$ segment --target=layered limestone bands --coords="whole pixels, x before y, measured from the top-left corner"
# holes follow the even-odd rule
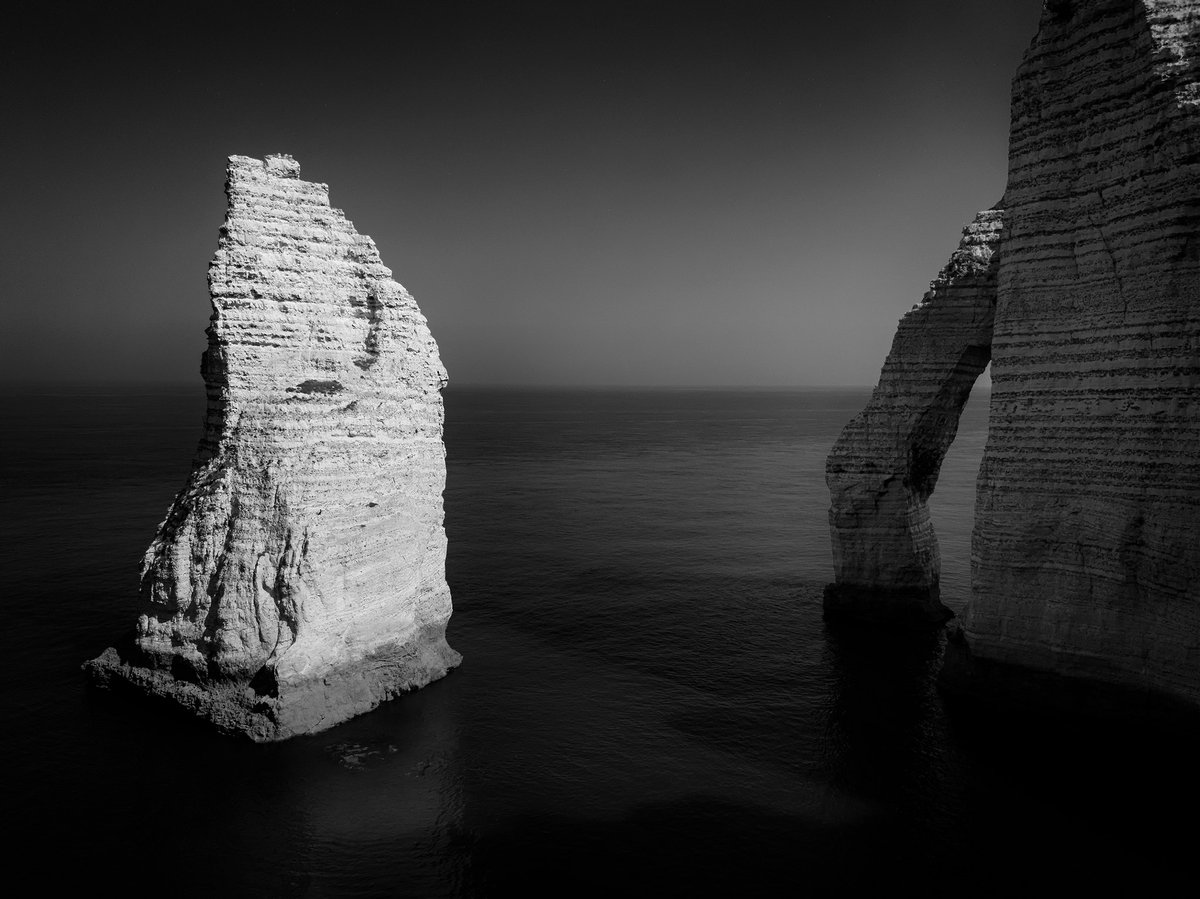
[[[979,479],[973,546],[973,590],[959,647],[980,672],[993,663],[1091,679],[1200,705],[1200,242],[1200,120],[1197,107],[1197,4],[1189,2],[1098,2],[1052,3],[1014,81],[1006,230],[1000,264],[989,438]]]
[[[926,504],[935,487],[942,460],[957,431],[960,413],[974,383],[989,363],[996,295],[997,248],[1003,223],[1001,209],[981,212],[964,231],[961,243],[921,303],[903,317],[869,405],[846,426],[827,460],[826,475],[832,501],[830,519],[836,582],[826,592],[826,612],[876,620],[943,621],[948,615],[939,598],[939,551]]]
[[[978,692],[1103,705],[1200,709],[1200,66],[1200,3],[1188,0],[1048,0],[1038,34],[1014,79],[1009,170],[1002,229],[990,263],[995,302],[989,435],[977,485],[970,601],[947,657],[945,684]],[[936,557],[923,508],[906,493],[924,467],[904,458],[918,417],[932,408],[927,344],[905,338],[906,318],[871,405],[844,433],[829,463],[838,583],[882,589],[936,586]]]
[[[377,705],[382,700],[440,677],[460,661],[443,636],[452,608],[444,574],[446,545],[442,506],[445,471],[440,390],[447,380],[435,343],[413,298],[391,278],[372,241],[329,205],[327,186],[299,180],[299,165],[287,155],[266,158],[230,157],[227,185],[228,213],[208,276],[213,310],[202,368],[208,394],[208,412],[195,466],[144,557],[141,584],[142,612],[133,638],[89,664],[99,679],[117,679],[174,699],[228,729],[265,741],[320,730]]]

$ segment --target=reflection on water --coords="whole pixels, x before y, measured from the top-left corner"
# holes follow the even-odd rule
[[[881,631],[857,629],[826,622],[827,658],[833,677],[827,724],[827,757],[835,784],[853,794],[901,798],[906,790],[935,782],[945,774],[938,762],[944,762],[945,722],[934,681],[944,643],[943,632],[896,635]]]

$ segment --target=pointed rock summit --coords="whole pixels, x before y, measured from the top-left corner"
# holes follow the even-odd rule
[[[329,204],[328,186],[300,180],[298,163],[288,155],[229,158],[227,188],[228,210],[208,279],[213,309],[202,367],[208,398],[205,428],[190,477],[168,512],[142,562],[140,614],[133,635],[85,666],[101,683],[122,682],[175,701],[227,730],[264,742],[319,731],[441,677],[462,660],[444,639],[452,604],[445,578],[443,407],[440,392],[447,378],[425,320],[411,295],[392,279],[373,242]]]

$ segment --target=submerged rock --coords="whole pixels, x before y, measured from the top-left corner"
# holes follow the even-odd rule
[[[188,484],[176,498],[142,562],[140,616],[133,636],[84,666],[101,683],[120,681],[175,701],[221,727],[263,741],[320,731],[444,675],[462,659],[444,640],[452,603],[446,581],[442,497],[445,481],[441,390],[447,379],[435,343],[415,302],[382,263],[374,243],[329,205],[327,186],[299,180],[299,165],[289,156],[268,156],[265,161],[236,156],[228,160],[228,213],[208,276],[213,309],[202,370],[209,398],[205,430]]]
[[[955,640],[950,643],[945,681],[958,688],[1043,695],[1132,697],[1164,707],[1200,707],[1200,302],[1200,5],[1192,0],[1057,0],[1046,5],[1038,33],[1014,80],[1009,175],[994,255],[996,304],[991,336],[992,386],[988,440],[977,486],[970,599]],[[857,474],[841,461],[860,426],[852,423],[830,460],[835,550],[842,545],[838,583],[889,586],[911,579],[912,556],[888,551],[875,567],[845,549],[878,531],[883,547],[924,540],[925,519],[894,514],[888,502],[852,502],[857,493],[887,498],[879,487],[906,447],[921,447],[906,422],[924,415],[944,415],[922,378],[925,348],[957,324],[930,322],[937,332],[911,349],[898,338],[878,389],[903,395],[888,405],[872,399],[870,441],[857,437]],[[936,584],[936,557],[926,554],[922,577]],[[1083,681],[1101,688],[1081,692]]]

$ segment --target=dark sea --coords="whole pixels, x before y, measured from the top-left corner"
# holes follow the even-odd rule
[[[658,896],[1159,894],[1173,872],[1200,873],[1200,760],[1194,746],[1127,728],[949,710],[934,683],[945,638],[837,631],[821,618],[822,589],[831,576],[823,461],[842,426],[866,402],[867,390],[533,390],[448,388],[446,399],[448,577],[455,603],[448,639],[465,660],[448,678],[320,735],[263,747],[220,735],[170,707],[88,686],[78,668],[133,625],[139,559],[189,469],[205,406],[200,383],[181,388],[5,386],[0,504],[3,556],[3,751],[8,894],[90,891],[175,896]],[[987,393],[970,402],[932,503],[944,555],[944,600],[957,610],[966,599],[974,482],[985,439]]]

